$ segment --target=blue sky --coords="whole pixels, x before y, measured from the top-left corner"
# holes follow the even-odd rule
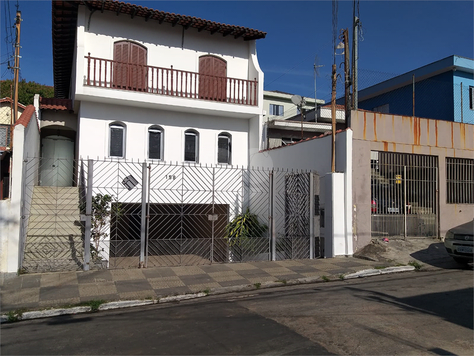
[[[267,37],[257,41],[259,63],[265,74],[265,89],[283,91],[309,97],[314,96],[314,62],[321,66],[317,79],[317,98],[330,99],[330,72],[333,61],[332,50],[332,1],[147,1],[132,1],[128,2],[164,11],[199,17],[223,23],[249,27],[267,32]],[[366,1],[360,0],[359,11],[362,28],[359,51],[359,88],[370,85],[454,54],[474,59],[474,16],[473,1]],[[9,79],[13,77],[6,64],[14,48],[6,43],[10,32],[9,23],[13,24],[17,3],[22,14],[21,41],[21,78],[53,86],[51,34],[51,5],[49,1],[29,1],[1,0],[1,79]],[[352,28],[352,1],[338,1],[338,29]],[[343,56],[335,56],[341,75],[343,67],[338,65],[343,61]]]

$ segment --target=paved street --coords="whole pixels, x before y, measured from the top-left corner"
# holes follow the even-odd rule
[[[356,280],[322,283],[256,291],[231,295],[210,297],[200,300],[93,314],[60,317],[2,325],[1,354],[314,354],[373,354],[404,355],[445,354],[472,355],[474,351],[473,340],[473,269],[451,270],[415,272],[382,276]]]

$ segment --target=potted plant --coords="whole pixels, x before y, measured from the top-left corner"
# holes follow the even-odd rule
[[[231,253],[230,258],[231,262],[236,259],[243,260],[248,255],[254,255],[259,253],[259,247],[262,243],[261,239],[268,228],[267,225],[260,223],[256,214],[250,213],[249,208],[247,208],[245,212],[238,215],[226,225],[226,235],[225,237]]]

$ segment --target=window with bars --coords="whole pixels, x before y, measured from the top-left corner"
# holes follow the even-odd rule
[[[196,131],[192,130],[188,130],[185,132],[185,136],[184,159],[187,162],[198,162],[199,154],[199,135]]]
[[[151,126],[148,130],[148,158],[153,159],[163,160],[163,132],[164,132],[162,128],[158,126]]]
[[[447,192],[447,204],[474,204],[474,159],[456,158],[446,157],[446,170]]]
[[[8,125],[0,125],[0,147],[9,147],[10,145],[10,126]]]
[[[125,146],[126,128],[124,124],[120,123],[113,123],[109,125],[109,156],[112,157],[125,158]]]
[[[271,104],[270,103],[269,109],[270,113],[268,114],[278,116],[283,116],[284,114],[284,109],[283,105]]]
[[[227,133],[221,133],[218,137],[218,163],[227,164],[231,164],[231,135]]]

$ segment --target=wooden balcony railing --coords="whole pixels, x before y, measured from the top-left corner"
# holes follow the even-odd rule
[[[85,80],[85,85],[89,86],[142,92],[163,95],[187,98],[231,103],[254,106],[258,106],[257,97],[258,83],[256,79],[250,80],[204,75],[197,73],[169,68],[164,68],[145,65],[130,64],[107,59],[91,57],[90,53],[85,57],[87,61],[87,74]]]

